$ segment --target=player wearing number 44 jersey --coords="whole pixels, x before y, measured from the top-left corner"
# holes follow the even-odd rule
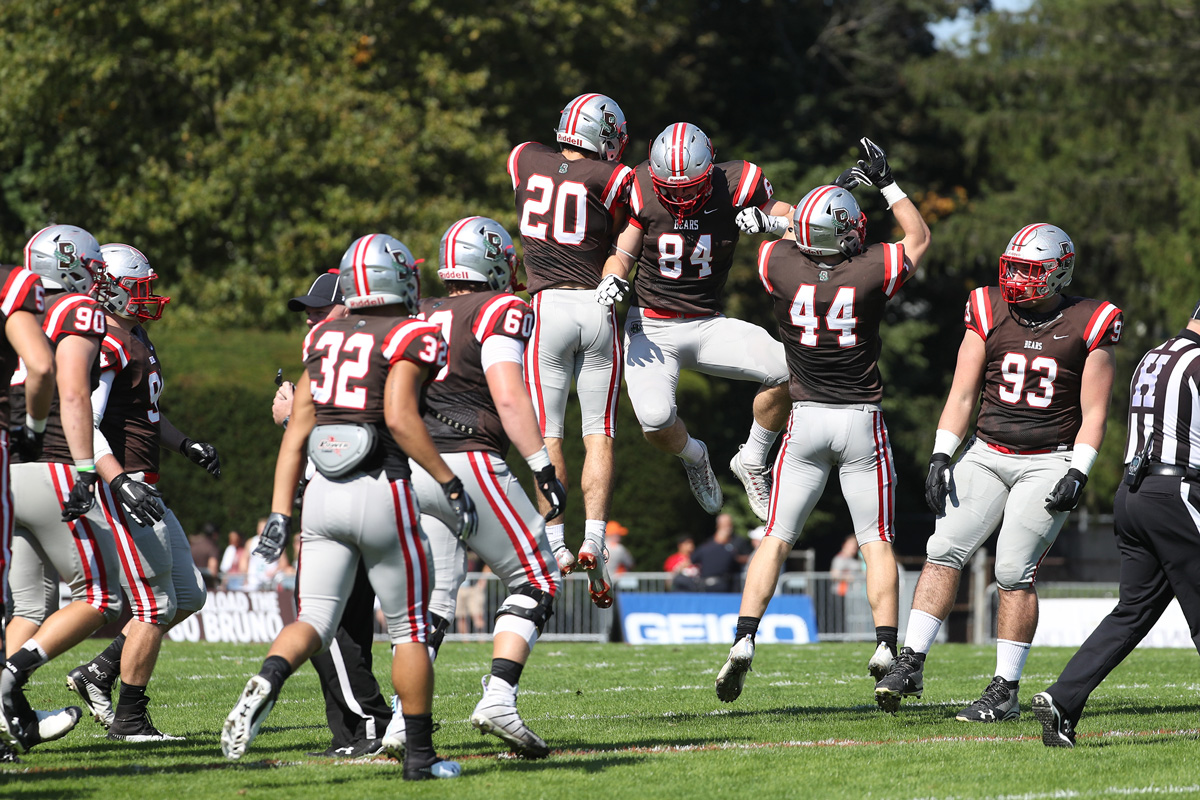
[[[964,335],[950,393],[940,419],[926,483],[926,501],[939,518],[927,545],[927,562],[918,581],[902,653],[875,693],[883,709],[894,712],[904,696],[922,696],[924,660],[955,598],[962,569],[997,527],[995,578],[999,588],[996,671],[980,699],[958,713],[961,721],[992,722],[1019,718],[1018,686],[1036,628],[1038,603],[1034,584],[1040,563],[1053,544],[1070,511],[1077,506],[1104,435],[1114,373],[1113,347],[1121,338],[1122,312],[1112,303],[1061,294],[1073,275],[1075,256],[1072,240],[1059,228],[1040,222],[1019,229],[1000,258],[999,286],[976,289],[967,299]],[[952,467],[950,461],[964,436],[977,400],[980,404],[976,432]]]
[[[878,681],[894,659],[898,624],[898,575],[893,551],[895,474],[887,428],[881,411],[882,387],[877,362],[881,346],[879,330],[886,306],[904,284],[930,245],[929,231],[915,206],[893,181],[883,150],[864,138],[868,159],[839,178],[839,184],[814,188],[796,206],[792,219],[771,219],[753,209],[739,217],[739,224],[749,233],[790,229],[784,239],[763,244],[758,259],[760,281],[773,300],[780,333],[787,349],[792,407],[784,440],[776,460],[766,534],[748,570],[734,644],[716,682],[717,698],[728,703],[738,698],[754,655],[755,633],[777,584],[780,569],[822,494],[830,473],[836,468],[867,571],[867,592],[876,627],[877,646],[867,668]],[[900,242],[865,246],[866,218],[849,190],[860,183],[879,187],[905,237]]]
[[[616,229],[624,220],[633,171],[619,162],[628,138],[625,115],[615,101],[605,95],[590,93],[575,98],[562,111],[555,132],[560,149],[527,142],[514,148],[507,164],[516,197],[527,277],[537,322],[525,354],[526,380],[550,457],[565,484],[567,472],[561,444],[568,392],[574,379],[582,413],[582,434],[586,452],[580,482],[585,510],[584,542],[577,558],[565,544],[563,519],[551,518],[546,531],[560,569],[567,574],[578,565],[589,572],[593,600],[603,608],[613,603],[603,555],[604,534],[613,492],[613,449],[622,369],[616,310],[591,302]],[[550,509],[544,498],[537,498],[542,513]]]
[[[704,443],[691,437],[677,413],[676,390],[681,369],[686,368],[716,376],[756,382],[762,386],[754,403],[754,423],[748,440],[734,457],[730,466],[744,485],[754,514],[766,520],[770,489],[767,455],[787,417],[787,367],[783,346],[760,327],[722,315],[722,295],[740,233],[734,219],[743,208],[785,215],[791,207],[772,199],[772,188],[758,167],[746,161],[714,163],[715,151],[707,136],[695,125],[680,122],[667,127],[651,144],[648,160],[637,167],[630,197],[630,221],[619,234],[595,298],[609,306],[631,289],[626,277],[638,266],[632,282],[633,304],[626,317],[625,362],[630,400],[649,443],[682,459],[694,495],[706,512],[717,514],[724,501]]]

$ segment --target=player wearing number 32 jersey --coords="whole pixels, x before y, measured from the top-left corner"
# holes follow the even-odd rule
[[[1072,278],[1076,254],[1070,238],[1056,226],[1040,223],[1024,226],[1013,236],[1000,259],[999,286],[976,289],[967,299],[964,335],[950,393],[940,419],[926,483],[926,501],[939,517],[927,545],[927,561],[917,585],[904,649],[893,670],[877,687],[877,702],[894,711],[902,697],[921,695],[924,659],[952,605],[962,569],[997,527],[995,578],[999,588],[996,671],[980,699],[958,713],[959,721],[993,722],[1019,718],[1018,685],[1037,625],[1037,597],[1034,584],[1040,563],[1053,544],[1070,511],[1077,506],[1104,435],[1114,371],[1113,347],[1121,339],[1122,313],[1113,303],[1061,294]],[[952,467],[950,461],[964,436],[977,400],[980,404],[976,432]]]

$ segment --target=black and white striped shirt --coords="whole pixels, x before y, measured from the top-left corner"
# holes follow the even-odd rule
[[[1200,334],[1185,328],[1181,333],[1146,353],[1140,361],[1131,384],[1127,443],[1124,461],[1128,464],[1151,441],[1150,460],[1155,463],[1163,463],[1200,469]]]

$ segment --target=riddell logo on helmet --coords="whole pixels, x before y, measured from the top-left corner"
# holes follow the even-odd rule
[[[381,296],[362,296],[364,297],[346,298],[345,304],[349,309],[354,309],[377,306],[381,306],[387,304],[387,300]]]
[[[439,271],[439,277],[444,280],[464,280],[468,281],[472,280],[471,274],[467,271],[463,270],[448,270],[444,269]]]
[[[565,133],[560,133],[558,136],[558,140],[563,143],[579,147],[587,147],[587,142],[581,137]]]

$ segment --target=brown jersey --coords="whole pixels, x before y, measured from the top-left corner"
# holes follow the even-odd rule
[[[392,365],[404,360],[432,370],[430,376],[446,364],[446,346],[436,326],[415,318],[372,316],[352,313],[345,318],[325,321],[312,328],[304,342],[302,355],[311,384],[316,413],[316,424],[373,424],[377,433],[376,449],[362,462],[362,469],[369,472],[383,467],[390,480],[408,479],[411,474],[406,455],[395,441],[386,424],[384,410],[384,389]]]
[[[38,315],[44,311],[44,290],[39,277],[34,273],[21,267],[0,265],[0,333],[4,330],[8,318],[17,312],[24,311]],[[18,355],[6,336],[0,336],[0,422],[5,430],[10,426],[9,403],[10,385],[18,368]],[[11,423],[23,423],[24,413],[20,419],[12,418]]]
[[[587,158],[570,160],[553,147],[527,141],[513,149],[508,160],[507,170],[513,182],[529,292],[534,293],[560,283],[575,283],[594,288],[598,285],[604,263],[610,251],[614,232],[613,216],[617,208],[626,204],[634,171],[622,164]]]
[[[79,293],[58,293],[47,296],[44,312],[38,316],[53,349],[68,336],[81,336],[103,340],[108,330],[103,310],[93,298]],[[47,422],[41,462],[74,463],[66,440],[61,421],[58,397],[56,390]],[[25,411],[24,374],[23,367],[13,378],[11,398],[12,403],[11,416],[15,419],[23,419]],[[90,372],[90,388],[94,389],[98,385],[99,363],[98,357]]]
[[[482,344],[491,336],[505,336],[527,343],[534,324],[534,313],[522,299],[506,292],[486,291],[441,298],[427,298],[421,301],[421,317],[439,325],[449,345],[447,365],[429,385],[425,399],[425,421],[438,450],[443,453],[478,451],[492,452],[503,458],[507,453],[509,441],[490,393],[481,359]]]
[[[677,314],[708,315],[720,313],[723,307],[723,292],[740,232],[735,222],[737,213],[748,206],[763,207],[772,199],[773,190],[760,168],[750,162],[736,161],[714,165],[712,176],[712,193],[705,203],[682,220],[678,220],[659,200],[653,189],[648,161],[637,166],[630,196],[630,223],[643,231],[643,241],[632,285],[634,306]]]
[[[110,327],[102,343],[99,362],[102,378],[106,372],[113,374],[113,381],[99,429],[110,445],[114,455],[128,472],[144,472],[152,478],[158,474],[161,429],[158,401],[164,386],[161,367],[154,347],[142,326],[138,325],[129,332],[118,326]]]
[[[792,240],[777,240],[761,244],[758,261],[760,281],[774,300],[774,308],[789,367],[789,393],[792,400],[837,404],[878,403],[882,400],[882,385],[877,363],[881,347],[879,331],[886,305],[908,278],[912,268],[900,243],[875,245],[835,266],[823,265],[801,252]]]
[[[986,364],[976,432],[981,440],[1017,451],[1038,450],[1073,444],[1082,422],[1081,399],[1082,376],[1088,355],[1099,347],[1118,344],[1122,334],[1123,312],[1110,302],[1063,295],[1060,307],[1046,315],[1026,315],[1003,300],[998,287],[982,287],[971,292],[966,305],[965,326],[985,340]]]

